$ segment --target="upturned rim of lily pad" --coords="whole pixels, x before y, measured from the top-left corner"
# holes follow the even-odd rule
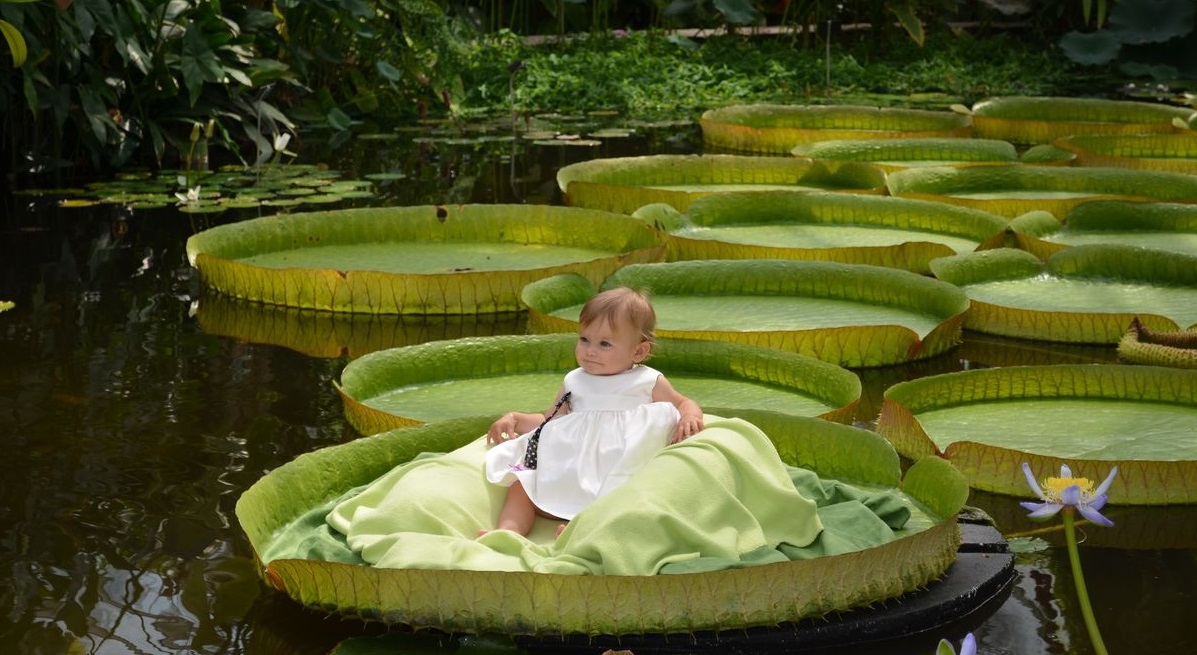
[[[1032,212],[1011,220],[1009,227],[1020,248],[1028,251],[1041,259],[1046,259],[1057,252],[1074,246],[1051,238],[1067,234],[1099,235],[1104,232],[1153,233],[1197,234],[1197,204],[1158,202],[1146,203],[1110,200],[1084,203],[1074,208],[1061,220],[1045,212]],[[1193,251],[1167,245],[1151,247],[1180,253],[1197,254]],[[1112,236],[1109,241],[1112,245],[1120,242]]]
[[[578,338],[571,334],[547,334],[466,338],[441,341],[373,352],[347,364],[334,384],[340,394],[348,422],[363,435],[425,423],[416,417],[379,408],[376,400],[400,388],[444,385],[460,378],[493,380],[497,389],[505,377],[548,372],[556,377],[576,366],[574,347]],[[817,417],[836,422],[851,423],[861,395],[861,383],[855,374],[843,368],[811,357],[774,349],[731,343],[657,338],[648,364],[675,378],[687,375],[762,385],[811,398],[828,408]],[[543,398],[524,398],[524,405],[532,409],[548,403],[553,389]],[[462,416],[476,413],[476,408],[464,399],[459,408]]]
[[[952,111],[856,105],[797,105],[759,103],[716,108],[705,111],[699,120],[705,147],[737,152],[760,153],[788,153],[796,145],[813,141],[848,139],[968,137],[972,134],[971,116]]]
[[[371,621],[456,632],[539,636],[649,634],[676,634],[767,627],[865,605],[920,589],[940,577],[955,560],[959,540],[955,517],[968,498],[966,480],[947,461],[933,457],[915,463],[903,474],[895,451],[873,432],[847,425],[762,411],[737,415],[764,430],[786,464],[809,468],[822,475],[882,489],[897,486],[936,523],[877,547],[839,555],[709,572],[646,576],[592,576],[513,572],[391,569],[312,559],[277,559],[262,563],[260,556],[283,528],[355,487],[370,482],[423,452],[448,452],[483,435],[492,417],[471,417],[394,430],[307,453],[265,475],[239,497],[235,513],[249,539],[260,574],[267,583],[306,607]]]
[[[1180,121],[1187,126],[1197,117],[1197,110],[1147,102],[1093,98],[1009,96],[986,98],[975,103],[971,109],[974,132],[977,137],[1007,140],[1017,144],[1047,144],[1061,137],[1089,134],[1121,134],[1172,133],[1181,130],[1174,121]]]
[[[602,211],[546,205],[469,204],[365,208],[264,217],[216,227],[195,234],[187,240],[187,255],[206,289],[252,302],[336,312],[391,314],[481,314],[520,311],[519,292],[527,283],[553,275],[575,273],[599,281],[626,263],[659,261],[665,255],[662,234],[629,217]],[[295,251],[324,246],[365,246],[375,248],[381,243],[394,243],[397,251],[403,243],[502,243],[516,245],[545,245],[600,250],[610,255],[563,263],[538,265],[532,253],[526,266],[515,268],[486,267],[474,264],[464,269],[448,261],[443,272],[403,273],[364,269],[341,270],[318,264],[273,268],[239,261],[266,253]]]
[[[799,144],[789,151],[795,156],[822,159],[864,161],[873,163],[889,173],[917,166],[934,165],[960,167],[1019,162],[1019,155],[1013,144],[1007,141],[991,139],[936,137],[822,140]]]
[[[978,369],[935,375],[894,384],[886,390],[876,428],[904,457],[918,458],[934,455],[946,458],[962,471],[973,488],[1013,496],[1027,496],[1028,491],[1020,463],[1026,461],[1039,476],[1047,476],[1066,463],[1080,474],[1100,479],[1116,464],[1121,472],[1109,492],[1112,504],[1159,505],[1197,502],[1197,491],[1190,482],[1197,476],[1197,460],[1068,457],[1023,451],[969,440],[967,433],[955,435],[946,446],[939,448],[917,420],[921,412],[984,403],[1006,404],[1047,399],[1078,399],[1171,404],[1190,407],[1197,403],[1197,371],[1125,364],[1061,364]],[[1035,417],[1027,409],[1020,419],[1034,425]]]
[[[1053,144],[1075,154],[1075,164],[1080,166],[1117,167],[1189,174],[1197,174],[1197,130],[1167,134],[1072,135],[1056,139]]]
[[[936,318],[936,326],[922,337],[909,326],[890,324],[852,325],[808,329],[751,331],[723,330],[678,330],[659,323],[656,335],[666,338],[717,340],[776,348],[805,355],[848,368],[865,368],[903,363],[940,354],[957,345],[968,304],[967,296],[956,286],[905,270],[859,264],[776,260],[702,260],[627,266],[596,286],[579,276],[565,275],[550,277],[527,286],[520,296],[529,310],[529,329],[536,333],[577,332],[577,319],[559,317],[556,312],[581,305],[602,289],[623,286],[643,289],[656,298],[672,295],[717,298],[721,296],[770,296],[844,300],[874,307],[884,305],[920,311]]]

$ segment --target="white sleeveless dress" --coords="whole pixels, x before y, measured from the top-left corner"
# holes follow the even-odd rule
[[[519,479],[535,506],[547,514],[569,520],[597,498],[622,484],[670,441],[679,418],[678,409],[670,402],[652,402],[652,391],[661,372],[639,364],[623,373],[606,376],[592,375],[579,368],[567,373],[563,388],[570,393],[570,413],[552,418],[544,427],[539,438],[536,469],[523,469],[523,462],[531,432],[493,446],[487,453],[485,468],[488,481],[507,487]]]

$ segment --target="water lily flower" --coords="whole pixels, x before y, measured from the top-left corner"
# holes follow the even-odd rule
[[[1092,482],[1086,478],[1074,477],[1067,464],[1062,464],[1059,477],[1050,477],[1044,480],[1042,486],[1035,478],[1029,465],[1025,462],[1021,465],[1031,490],[1044,502],[1025,502],[1019,503],[1026,509],[1031,510],[1030,518],[1045,519],[1055,515],[1066,507],[1075,508],[1083,516],[1091,522],[1108,527],[1114,525],[1113,521],[1102,515],[1100,511],[1107,501],[1107,491],[1118,471],[1118,466],[1113,467],[1103,482],[1095,489]]]
[[[958,653],[948,640],[942,638],[939,643],[936,651],[936,655],[976,655],[977,649],[975,636],[970,631],[963,639]]]

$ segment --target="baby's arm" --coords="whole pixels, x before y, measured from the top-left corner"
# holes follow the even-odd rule
[[[533,430],[543,422],[547,413],[526,413],[513,411],[505,414],[495,421],[488,430],[487,437],[487,442],[493,444],[508,440]],[[568,413],[568,402],[558,412],[558,416]],[[557,399],[565,392],[563,388],[558,394]]]
[[[661,374],[658,378],[653,390],[652,398],[653,402],[670,402],[678,409],[680,416],[675,433],[670,443],[677,443],[703,430],[703,412],[696,402],[676,391],[665,377]]]

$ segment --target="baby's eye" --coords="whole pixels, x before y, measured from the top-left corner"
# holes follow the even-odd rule
[[[608,348],[612,347],[612,346],[611,342],[607,341],[601,341],[600,343],[600,347],[604,348]]]
[[[589,343],[589,342],[588,338],[580,336],[578,339],[579,343],[584,343],[582,344]]]

